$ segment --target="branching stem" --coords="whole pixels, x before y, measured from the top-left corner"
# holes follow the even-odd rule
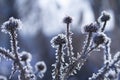
[[[25,72],[23,68],[21,62],[20,64],[20,60],[18,56],[17,43],[17,36],[16,31],[11,31],[10,37],[11,35],[11,39],[12,43],[11,41],[11,46],[13,50],[13,52],[15,55],[16,61],[14,61],[18,64],[20,71],[21,69],[21,79],[23,80],[27,80],[25,76]]]

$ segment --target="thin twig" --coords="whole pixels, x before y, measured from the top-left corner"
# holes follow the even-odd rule
[[[5,50],[1,48],[0,49],[0,53],[6,57],[11,59],[11,60],[15,61],[15,57],[9,53]]]
[[[105,29],[105,28],[107,21],[105,21],[101,30],[102,33]]]
[[[71,39],[70,34],[71,34],[70,31],[70,27],[68,22],[67,24],[67,35],[66,33],[67,37],[67,50],[70,63],[72,62],[72,56],[73,58],[72,51],[72,46],[70,40]]]

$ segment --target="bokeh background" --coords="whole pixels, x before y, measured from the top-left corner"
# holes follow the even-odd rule
[[[111,16],[111,20],[107,23],[106,30],[106,34],[112,39],[111,48],[111,52],[113,56],[117,51],[120,51],[120,4],[120,0],[0,0],[0,25],[11,17],[21,19],[22,23],[23,23],[22,28],[19,32],[18,37],[19,45],[20,49],[19,52],[23,51],[24,50],[31,53],[33,56],[31,64],[34,66],[37,61],[44,61],[47,65],[47,72],[45,73],[45,77],[41,80],[52,80],[51,72],[52,72],[53,67],[50,66],[54,63],[55,63],[55,51],[56,50],[51,47],[50,40],[56,35],[60,33],[65,33],[66,26],[63,22],[63,18],[66,16],[70,16],[73,18],[73,22],[71,25],[71,29],[74,34],[73,35],[73,45],[74,49],[73,49],[75,53],[80,52],[83,45],[83,42],[85,38],[85,35],[81,34],[81,26],[88,24],[95,21],[100,15],[103,10],[109,12]],[[91,55],[82,68],[78,73],[77,75],[70,77],[70,79],[68,80],[88,80],[88,77],[92,76],[93,71],[94,72],[98,72],[96,71],[103,66],[103,51],[98,51],[100,52],[95,52]],[[11,66],[12,62],[8,62],[3,58],[1,58],[0,65],[0,75],[3,75],[9,77],[11,69]],[[10,49],[10,45],[9,36],[1,32],[0,33],[0,46],[6,48],[6,49]],[[17,80],[15,75],[15,77],[11,80]]]

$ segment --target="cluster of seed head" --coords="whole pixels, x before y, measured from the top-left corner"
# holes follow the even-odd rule
[[[110,19],[110,15],[108,13],[104,12],[102,12],[102,13],[99,19],[100,19],[101,22],[104,22],[104,24],[105,25],[101,26],[99,21],[97,22],[92,23],[83,27],[84,34],[85,33],[87,34],[87,38],[85,42],[86,42],[84,47],[83,50],[83,54],[81,53],[83,55],[85,55],[84,59],[83,57],[82,60],[83,64],[81,64],[79,65],[79,61],[81,60],[81,57],[77,57],[73,62],[72,65],[71,63],[70,65],[68,61],[67,69],[66,67],[64,71],[64,67],[65,66],[61,66],[63,67],[63,72],[65,71],[67,73],[64,73],[67,77],[71,75],[75,70],[75,68],[76,70],[78,65],[80,66],[78,67],[83,67],[81,66],[85,63],[83,61],[86,61],[86,59],[90,53],[91,51],[96,50],[97,47],[98,49],[98,46],[102,45],[102,49],[103,47],[105,51],[106,60],[111,61],[106,58],[111,57],[109,54],[110,54],[109,46],[110,40],[104,33],[103,31],[104,31],[106,24],[106,22]],[[68,38],[69,40],[69,35],[64,36],[64,37],[60,35],[59,35],[55,37],[54,37],[51,42],[53,42],[51,43],[55,45],[53,46],[67,44],[69,42]],[[63,22],[67,24],[68,24],[67,27],[68,27],[67,32],[70,33],[68,32],[69,28],[69,25],[72,21],[72,18],[68,16],[64,18]],[[62,55],[57,55],[56,58],[57,60],[57,58],[60,59],[59,57]],[[103,70],[100,73],[101,76],[101,73],[105,72]],[[67,47],[73,46],[72,45],[71,43],[70,46]],[[66,42],[66,38],[67,36],[67,40]],[[70,58],[71,60],[74,58]],[[81,56],[79,53],[78,55]],[[55,72],[56,74],[58,73],[56,72]],[[58,75],[61,76],[61,74]],[[67,63],[66,61],[65,64]],[[60,66],[62,65],[61,63]],[[91,79],[93,80],[92,77]],[[59,48],[58,46],[57,48]],[[70,49],[69,47],[68,49]],[[65,58],[64,56],[63,58]],[[97,76],[99,76],[98,74]]]
[[[9,19],[9,20],[3,23],[2,27],[1,27],[3,32],[8,33],[9,33],[11,39],[10,43],[11,41],[11,49],[12,49],[9,53],[6,49],[0,48],[0,53],[4,56],[6,57],[4,58],[9,58],[13,61],[14,65],[13,66],[13,70],[10,77],[11,80],[11,78],[16,71],[20,71],[20,75],[18,75],[18,79],[21,80],[21,79],[24,80],[36,80],[36,76],[39,75],[32,71],[33,68],[30,63],[32,59],[32,55],[29,53],[25,51],[22,51],[20,54],[18,51],[18,47],[17,42],[18,44],[17,39],[17,30],[20,29],[21,25],[21,21],[18,19],[16,19],[12,17],[10,18]],[[40,61],[36,63],[35,68],[38,74],[39,72],[42,73],[42,78],[43,76],[43,75],[46,71],[47,68],[45,63],[42,61]],[[0,76],[0,80],[4,80],[1,78],[4,78]]]
[[[95,33],[93,37],[93,42],[98,45],[105,43],[108,38],[104,33],[102,33],[100,29],[101,29],[100,24],[99,26],[98,22],[95,22],[88,25],[85,25],[83,28],[83,32],[88,33]],[[105,22],[109,20],[110,18],[110,16],[107,12],[103,11],[99,19],[103,22]],[[105,26],[104,25],[104,27],[105,27]]]

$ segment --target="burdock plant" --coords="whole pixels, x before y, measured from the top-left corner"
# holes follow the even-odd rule
[[[105,31],[106,24],[109,20],[110,19],[110,15],[106,12],[104,11],[99,18],[99,20],[90,24],[84,26],[82,30],[86,36],[83,47],[81,52],[75,53],[73,52],[72,41],[72,34],[73,34],[70,28],[72,23],[72,18],[69,16],[65,17],[63,21],[66,25],[66,29],[65,34],[58,34],[57,36],[53,37],[51,41],[52,47],[56,49],[56,62],[53,64],[54,68],[52,72],[52,74],[53,80],[66,80],[72,75],[77,74],[77,70],[81,70],[81,68],[84,64],[93,51],[97,51],[98,48],[102,48],[104,50],[103,54],[104,64],[102,68],[98,70],[98,72],[97,73],[93,73],[93,76],[88,79],[91,80],[115,80],[119,78],[118,75],[120,72],[120,52],[118,52],[112,57],[110,49],[111,39],[104,33]],[[18,72],[18,80],[37,80],[37,76],[39,76],[41,78],[43,77],[47,69],[47,67],[44,61],[40,61],[35,64],[35,71],[33,71],[33,68],[30,63],[32,59],[32,57],[31,53],[24,51],[20,52],[18,51],[19,49],[18,45],[17,34],[19,30],[21,27],[21,21],[12,17],[7,20],[9,21],[4,22],[1,28],[4,33],[9,34],[10,38],[11,48],[10,50],[6,50],[5,48],[0,47],[0,55],[9,60],[13,62],[12,65],[12,69],[11,74],[9,78],[10,79],[13,77],[16,72]],[[7,79],[3,76],[0,76],[0,79]],[[103,26],[99,24],[103,22]]]
[[[7,50],[4,48],[0,47],[0,55],[7,59],[11,60],[13,62],[12,67],[12,71],[10,76],[9,79],[11,79],[15,73],[15,72],[19,72],[18,79],[21,80],[36,80],[36,75],[38,75],[34,73],[32,69],[34,68],[30,65],[30,64],[32,57],[33,56],[29,53],[25,51],[21,52],[18,52],[19,46],[18,48],[17,33],[21,26],[21,21],[18,19],[16,19],[12,17],[10,18],[9,19],[9,20],[3,23],[2,27],[1,27],[3,32],[7,34],[9,34],[10,38],[11,48],[11,50]]]
[[[117,52],[113,58],[112,58],[110,50],[111,39],[107,36],[104,32],[106,25],[110,18],[110,16],[107,12],[103,11],[101,15],[98,19],[99,19],[98,21],[84,26],[82,30],[87,36],[87,38],[85,40],[84,45],[82,51],[77,53],[77,55],[76,57],[75,55],[76,53],[73,52],[72,42],[72,38],[71,34],[73,34],[70,29],[70,25],[72,22],[72,18],[69,16],[65,17],[63,21],[67,26],[66,33],[65,35],[64,33],[64,38],[60,36],[62,34],[60,34],[56,37],[53,38],[51,42],[53,46],[54,43],[54,48],[57,45],[56,63],[53,65],[55,66],[53,70],[53,80],[66,80],[70,77],[69,76],[73,75],[77,73],[76,70],[80,70],[81,68],[84,64],[90,55],[93,51],[97,51],[98,48],[103,48],[104,52],[104,65],[98,72],[97,74],[93,73],[93,76],[88,79],[91,80],[116,80],[120,71],[120,65],[119,67],[120,59],[120,52]],[[103,23],[103,26],[100,25],[100,23]],[[112,71],[115,74],[111,74]],[[63,52],[65,52],[66,50],[66,53]],[[66,42],[65,40],[66,38]],[[63,50],[64,48],[64,51]]]

